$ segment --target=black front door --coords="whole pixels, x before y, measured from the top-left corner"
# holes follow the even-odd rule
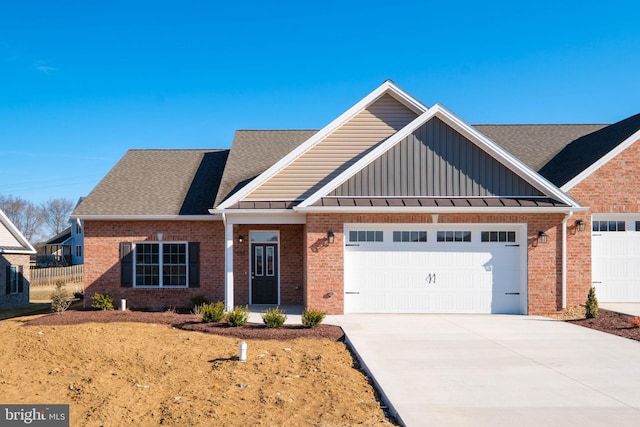
[[[257,243],[252,245],[251,253],[252,259],[251,264],[252,268],[251,280],[252,304],[278,304],[278,273],[277,244],[269,243]]]

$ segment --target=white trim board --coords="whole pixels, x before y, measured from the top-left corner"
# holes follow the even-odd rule
[[[233,195],[219,205],[216,209],[221,210],[226,209],[244,198],[273,176],[295,160],[357,114],[371,105],[378,99],[387,93],[418,114],[428,110],[428,108],[407,93],[402,90],[389,80],[387,80],[381,85],[319,131],[238,191]]]
[[[437,117],[453,128],[506,166],[516,174],[549,196],[558,199],[574,208],[581,207],[578,203],[551,183],[501,147],[467,124],[461,119],[440,104],[435,105],[377,147],[298,205],[298,208],[307,208],[350,178],[401,141],[417,129],[433,118]]]
[[[561,187],[560,188],[563,192],[568,192],[616,156],[636,142],[640,140],[640,130],[638,130],[609,152]]]

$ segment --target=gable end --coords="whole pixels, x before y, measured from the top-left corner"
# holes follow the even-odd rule
[[[541,192],[437,117],[428,121],[327,195],[337,197],[530,197],[543,196]]]

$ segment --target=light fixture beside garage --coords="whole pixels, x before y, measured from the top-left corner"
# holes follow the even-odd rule
[[[238,241],[239,243],[243,243],[244,239],[244,236],[243,235],[239,235],[238,237]]]
[[[576,220],[575,225],[576,229],[578,232],[582,232],[585,231],[586,224],[584,220]]]
[[[335,235],[333,231],[328,231],[327,236],[328,243],[333,244],[335,240]]]
[[[544,244],[548,243],[547,242],[548,236],[544,231],[539,231],[538,236],[538,242]]]

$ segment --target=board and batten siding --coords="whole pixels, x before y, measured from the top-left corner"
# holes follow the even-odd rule
[[[543,194],[538,190],[487,153],[436,117],[426,123],[335,189],[329,196],[370,197],[393,197],[397,196],[434,197],[469,197],[504,196],[535,197]]]
[[[246,201],[267,200],[302,200],[350,166],[374,147],[415,119],[418,115],[390,95],[385,94],[368,107],[357,114],[255,190],[246,197]]]

